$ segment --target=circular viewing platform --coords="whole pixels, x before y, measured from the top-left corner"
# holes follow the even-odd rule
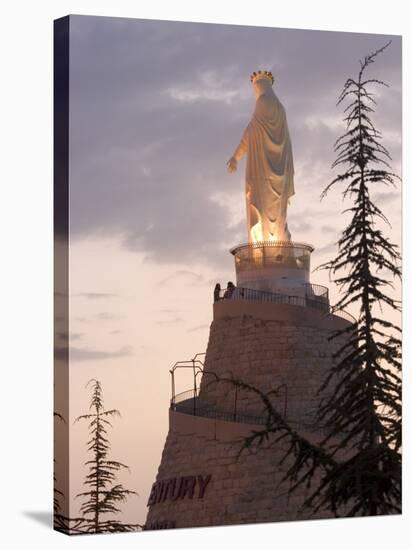
[[[267,241],[239,245],[229,250],[235,259],[235,265],[237,280],[237,285],[264,291],[274,292],[283,288],[295,289],[299,293],[299,287],[310,282],[310,256],[315,248],[309,244],[290,241]]]
[[[290,241],[263,241],[261,242],[242,244],[234,247],[229,251],[234,255],[235,259],[236,269],[239,271],[269,267],[286,268],[309,271],[310,267],[310,256],[315,248],[309,244]]]

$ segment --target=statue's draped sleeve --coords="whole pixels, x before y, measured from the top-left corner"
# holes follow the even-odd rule
[[[247,153],[248,149],[248,133],[250,124],[249,124],[244,131],[240,142],[233,156],[238,161]]]

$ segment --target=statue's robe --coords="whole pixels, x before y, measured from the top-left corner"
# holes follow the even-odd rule
[[[265,80],[260,80],[256,83],[263,93],[257,98],[255,109],[251,120],[245,131],[234,157],[238,159],[247,153],[246,174],[246,200],[249,242],[281,240],[290,240],[290,234],[287,227],[286,214],[288,200],[294,193],[294,171],[292,151],[285,110],[275,94],[269,81]]]

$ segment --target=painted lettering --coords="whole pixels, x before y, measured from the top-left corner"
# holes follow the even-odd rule
[[[194,476],[185,476],[187,477],[183,477],[181,481],[180,498],[183,499],[186,495],[191,499],[193,498],[196,484],[196,477]]]
[[[198,483],[199,487],[199,499],[203,499],[206,488],[209,483],[211,478],[211,473],[204,478],[200,475],[197,476]]]
[[[197,494],[197,498],[201,499],[204,497],[205,491],[211,479],[211,474],[205,476],[199,475],[185,476],[178,478],[172,478],[164,480],[157,480],[152,486],[148,501],[146,506],[151,506],[168,500],[173,501],[187,498],[192,500],[196,494],[196,486],[198,489]]]
[[[174,479],[170,480],[172,489],[171,488],[170,496],[170,500],[174,501],[178,499],[180,496],[180,486],[178,483],[178,479],[176,478],[172,478]]]

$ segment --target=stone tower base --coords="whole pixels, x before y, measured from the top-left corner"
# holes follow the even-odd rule
[[[272,402],[291,425],[310,440],[318,442],[323,435],[322,429],[315,424],[315,412],[320,399],[317,393],[327,371],[332,366],[332,355],[343,341],[329,340],[332,331],[348,326],[348,321],[312,308],[239,300],[221,300],[214,305],[214,319],[211,327],[204,372],[195,409],[192,398],[180,403],[170,411],[170,427],[157,476],[148,503],[147,529],[223,525],[332,517],[329,511],[320,512],[313,516],[301,507],[306,494],[303,488],[289,496],[289,484],[283,481],[289,462],[280,463],[286,448],[278,444],[274,448],[247,450],[237,457],[244,436],[263,427],[264,411],[261,400],[249,392],[236,390],[231,384],[213,381],[214,377],[207,373],[214,372],[221,377],[233,377],[253,385],[264,392],[279,389]]]

